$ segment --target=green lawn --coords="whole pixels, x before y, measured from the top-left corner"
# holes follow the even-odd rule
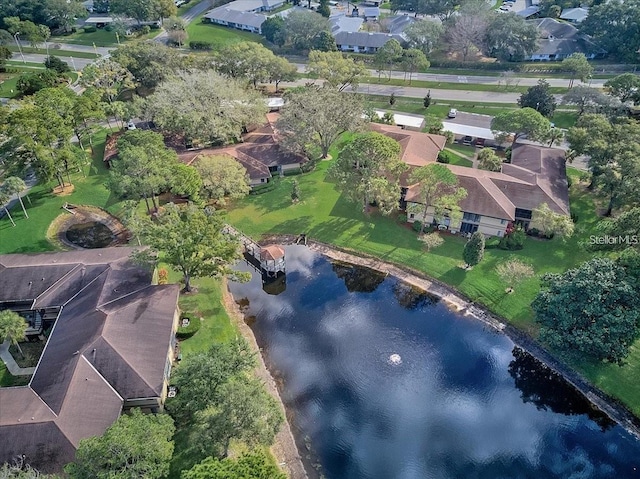
[[[53,56],[59,56],[92,59],[97,58],[101,55],[90,52],[82,52],[58,49],[52,48],[50,43],[49,54]],[[26,47],[22,47],[22,53],[32,53],[46,55],[47,51],[44,47],[40,48]],[[7,46],[14,53],[13,60],[20,59],[18,48],[15,46]]]
[[[412,80],[410,84],[408,80],[394,78],[390,79],[385,78],[383,73],[382,78],[374,77],[368,77],[363,79],[361,84],[375,84],[399,86],[409,86],[425,88],[471,91],[475,91],[496,92],[500,93],[509,92],[525,93],[529,87],[523,86],[514,86],[507,88],[501,85],[466,83],[417,80]],[[567,88],[557,87],[550,87],[549,92],[555,94],[567,93]]]
[[[102,161],[102,157],[106,132],[97,135],[94,141],[96,145],[95,154],[91,162],[84,167],[84,174],[77,173],[71,176],[75,189],[73,193],[67,196],[56,196],[51,193],[53,184],[40,184],[34,187],[25,199],[25,205],[30,218],[25,218],[18,203],[12,208],[11,212],[17,227],[13,227],[6,216],[0,220],[0,254],[23,252],[48,251],[55,248],[46,238],[46,232],[53,219],[64,212],[62,205],[66,202],[74,204],[87,204],[101,207],[113,212],[117,212],[120,201],[111,195],[104,185],[106,178],[106,169]]]
[[[19,74],[0,74],[0,97],[7,98],[16,98],[19,94],[16,86]]]
[[[257,238],[265,234],[297,234],[304,232],[312,238],[354,251],[373,255],[386,261],[410,267],[453,286],[472,300],[483,304],[515,325],[535,336],[538,331],[529,305],[539,290],[539,281],[535,277],[523,283],[514,294],[505,294],[505,284],[500,281],[494,270],[497,264],[511,257],[519,257],[533,265],[538,275],[548,272],[562,272],[592,257],[579,243],[587,240],[599,220],[596,216],[593,199],[578,182],[576,171],[572,171],[574,185],[571,191],[572,211],[578,215],[575,235],[564,243],[560,238],[549,241],[527,238],[524,250],[512,252],[488,248],[483,261],[469,272],[461,269],[463,247],[465,240],[456,236],[445,236],[444,244],[428,253],[423,250],[415,232],[399,223],[393,218],[373,215],[366,217],[355,207],[342,198],[325,178],[330,161],[322,161],[314,172],[298,176],[302,202],[293,205],[289,199],[293,178],[285,178],[279,181],[275,189],[266,193],[249,197],[235,203],[229,214],[230,222],[245,233]],[[640,343],[625,367],[605,365],[575,365],[596,384],[612,395],[623,400],[636,414],[640,414],[640,385],[637,380],[640,364]],[[331,151],[335,158],[337,146]]]
[[[476,148],[472,146],[463,145],[455,143],[452,144],[447,146],[446,148],[450,149],[462,155],[467,157],[471,157],[475,156],[476,152]]]
[[[187,27],[188,41],[198,41],[207,42],[213,44],[215,50],[230,44],[245,41],[253,41],[259,43],[264,43],[264,39],[259,35],[253,33],[202,22],[204,14],[195,18]]]

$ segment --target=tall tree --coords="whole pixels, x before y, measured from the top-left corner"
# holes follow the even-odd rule
[[[272,443],[283,421],[283,415],[274,397],[267,393],[262,382],[255,378],[243,374],[220,385],[220,394],[216,403],[196,413],[195,442],[201,451],[205,454],[223,458],[227,457],[231,439],[239,440],[251,447],[268,446]]]
[[[228,458],[221,460],[210,457],[197,464],[190,469],[182,472],[181,479],[229,479],[233,478],[252,479],[287,479],[286,475],[277,465],[271,456],[267,455],[261,448],[254,451],[247,452],[234,459]]]
[[[278,92],[280,82],[285,81],[294,81],[297,77],[297,67],[285,58],[273,55],[274,56],[268,64],[267,67],[268,81],[274,83],[276,92]]]
[[[269,74],[268,67],[270,62],[275,59],[275,55],[268,49],[259,43],[248,41],[234,43],[224,47],[214,55],[214,65],[216,70],[222,74],[234,78],[245,78],[256,87],[258,82],[264,82],[268,80]]]
[[[550,122],[536,110],[528,107],[517,110],[512,110],[496,115],[491,122],[491,129],[498,138],[503,140],[513,133],[513,138],[512,145],[514,145],[518,139],[524,136],[533,141],[544,139],[547,135],[550,128]]]
[[[195,163],[194,167],[201,177],[203,184],[203,196],[209,200],[221,205],[225,205],[225,198],[238,199],[247,195],[250,191],[249,177],[245,168],[237,161],[231,157],[223,155],[209,155],[199,157]]]
[[[633,73],[625,73],[608,80],[604,85],[606,91],[612,96],[619,99],[623,103],[631,102],[635,105],[640,104],[640,77]]]
[[[310,158],[315,156],[318,149],[324,159],[327,155],[330,147],[343,132],[357,130],[363,124],[362,115],[363,107],[361,98],[356,95],[339,92],[330,88],[319,88],[311,86],[292,90],[285,95],[285,105],[277,122],[277,129],[283,138],[282,143],[289,150],[306,154]]]
[[[482,50],[483,44],[488,26],[488,20],[486,15],[482,11],[478,12],[472,12],[466,11],[457,16],[450,18],[448,28],[445,29],[445,38],[447,46],[450,52],[461,56],[462,61],[467,61],[471,55],[475,55]]]
[[[630,247],[634,247],[638,248],[640,244],[638,240],[640,237],[640,207],[634,207],[622,213],[618,216],[604,221],[598,224],[598,232],[604,236],[620,238],[625,239],[622,241],[618,241],[611,243],[605,241],[603,245],[596,242],[589,245],[595,249],[622,249]]]
[[[103,99],[111,105],[123,92],[131,89],[135,87],[133,75],[119,63],[109,59],[86,66],[83,71],[80,81],[82,85],[88,88],[93,88],[102,94]]]
[[[537,46],[538,32],[537,28],[531,23],[526,21],[524,17],[508,12],[509,13],[495,14],[491,15],[485,34],[485,50],[488,55],[499,59],[503,61],[521,61],[536,50]]]
[[[257,91],[248,89],[238,80],[226,78],[218,74],[203,72],[183,72],[158,85],[153,95],[147,98],[142,114],[152,120],[161,128],[167,131],[185,136],[185,140],[194,139],[226,143],[240,140],[243,131],[247,126],[264,123],[267,110],[264,100]]]
[[[336,161],[330,171],[330,175],[336,182],[337,189],[352,202],[361,204],[363,212],[367,211],[370,204],[375,202],[382,214],[387,215],[397,209],[401,192],[399,182],[400,174],[408,168],[400,159],[401,148],[398,142],[391,138],[376,132],[357,134],[340,152]]]
[[[299,50],[309,50],[312,46],[313,39],[322,31],[330,31],[329,23],[327,19],[318,13],[306,10],[294,10],[284,19],[284,31],[288,43]]]
[[[25,319],[17,313],[11,310],[0,311],[0,337],[2,341],[9,340],[10,343],[16,346],[22,356],[25,357],[20,347],[19,342],[25,340],[25,333],[27,326]]]
[[[405,72],[405,81],[407,70],[409,73],[409,84],[411,84],[413,72],[426,69],[431,65],[422,51],[414,48],[404,50],[402,55],[401,62]]]
[[[477,231],[471,235],[471,237],[464,246],[463,254],[463,258],[466,264],[470,267],[472,267],[480,263],[484,257],[485,241],[484,235],[481,232]]]
[[[172,381],[182,393],[167,403],[167,408],[179,423],[186,424],[194,420],[197,413],[206,409],[220,401],[222,393],[221,386],[236,377],[248,374],[256,365],[256,355],[252,352],[245,339],[241,336],[224,343],[213,342],[207,351],[194,354],[185,359],[180,366],[172,375]]]
[[[261,28],[262,33],[268,41],[276,45],[280,46],[284,45],[286,39],[284,18],[278,15],[274,15],[267,18],[262,25]]]
[[[612,0],[595,4],[590,8],[588,17],[580,24],[580,31],[589,35],[605,50],[612,56],[622,61],[637,62],[640,45],[640,35],[638,35],[637,26],[640,22],[640,0]]]
[[[110,0],[110,13],[114,15],[118,15],[129,18],[135,19],[139,24],[146,21],[154,20],[157,18],[155,14],[154,8],[156,4],[156,0]]]
[[[550,209],[547,203],[542,203],[539,207],[535,208],[533,212],[532,221],[530,226],[539,230],[548,237],[557,236],[564,238],[569,237],[573,234],[575,227],[574,223],[569,216],[557,213]]]
[[[454,173],[444,166],[439,164],[434,163],[415,169],[411,176],[411,181],[416,182],[419,192],[419,197],[422,204],[421,211],[422,224],[420,233],[423,233],[427,222],[427,218],[430,208],[432,208],[434,218],[438,221],[443,220],[446,213],[455,222],[456,218],[461,219],[462,214],[458,203],[467,196],[467,191],[463,188],[459,187],[458,180]]]
[[[479,169],[497,172],[501,171],[502,167],[503,159],[496,155],[491,148],[482,148],[477,156],[478,162],[478,169]]]
[[[75,24],[78,18],[83,18],[87,16],[87,11],[85,7],[81,2],[74,0],[47,0],[45,3],[45,14],[48,18],[48,22],[47,25],[54,30],[60,30],[63,32],[70,32]]]
[[[344,57],[341,52],[324,52],[313,50],[309,53],[309,60],[306,71],[324,80],[332,87],[342,91],[349,87],[357,89],[359,82],[368,72],[364,64],[351,58]]]
[[[402,57],[403,49],[397,40],[392,38],[386,42],[383,46],[378,49],[375,55],[374,60],[375,64],[379,66],[378,72],[382,70],[385,66],[388,70],[388,79],[391,79],[391,71],[393,67]]]
[[[531,108],[548,118],[552,117],[555,111],[556,105],[555,97],[549,92],[550,86],[546,80],[540,79],[537,84],[528,88],[526,92],[522,94],[518,100],[518,103],[521,108]]]
[[[337,51],[337,47],[335,37],[328,31],[324,30],[320,32],[313,38],[311,48],[314,50],[325,52],[330,52]]]
[[[119,197],[127,199],[144,199],[148,210],[151,211],[149,199],[157,211],[156,195],[171,188],[173,176],[173,170],[178,161],[176,152],[166,148],[162,135],[148,130],[141,130],[135,129],[126,133],[117,140],[118,158],[112,162],[107,187]]]
[[[192,204],[182,207],[169,202],[155,220],[146,217],[142,223],[139,235],[155,250],[163,253],[163,261],[172,266],[182,273],[186,292],[192,291],[191,279],[199,277],[218,277],[228,275],[237,279],[245,279],[245,274],[232,270],[231,265],[240,258],[239,240],[223,231],[224,224],[219,213],[211,211],[205,211]]]
[[[439,43],[444,31],[444,29],[440,23],[427,19],[421,19],[414,22],[404,30],[404,35],[407,37],[410,47],[420,49],[425,55],[429,55]]]
[[[598,89],[589,87],[588,86],[578,85],[573,88],[563,95],[561,103],[568,105],[575,105],[578,109],[578,117],[581,117],[585,113],[599,113],[601,109],[608,110],[610,105],[609,98]]]
[[[126,479],[136,477],[155,479],[166,477],[174,447],[172,439],[175,429],[172,418],[165,414],[142,414],[139,409],[134,409],[128,414],[122,415],[103,435],[80,440],[74,462],[65,466],[65,471],[71,479]]]
[[[589,63],[586,57],[583,53],[574,53],[562,60],[561,66],[563,70],[569,72],[571,76],[569,84],[569,88],[573,88],[574,81],[577,77],[583,83],[589,79],[593,72],[593,68]]]
[[[8,208],[8,203],[11,198],[12,195],[9,194],[8,191],[4,190],[5,189],[0,188],[0,204],[4,210],[12,225],[14,227],[16,226],[15,222]]]
[[[27,219],[29,218],[20,193],[26,189],[26,185],[24,181],[20,178],[15,176],[11,176],[4,179],[4,180],[0,186],[0,190],[11,196],[16,195],[21,205],[24,214]]]
[[[638,308],[638,291],[637,286],[622,267],[608,258],[595,258],[575,268],[569,270],[562,274],[548,274],[543,277],[543,288],[538,294],[532,304],[536,317],[536,321],[541,325],[540,338],[552,347],[561,351],[572,350],[593,359],[617,363],[621,363],[627,355],[632,344],[640,335],[640,308]]]
[[[186,62],[190,59],[177,51],[157,42],[133,42],[120,46],[111,53],[111,59],[125,68],[132,74],[135,81],[141,86],[147,89],[153,89],[172,75],[186,68]]]

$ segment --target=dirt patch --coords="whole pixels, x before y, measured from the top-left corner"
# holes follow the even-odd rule
[[[263,381],[267,390],[278,402],[285,418],[285,422],[276,436],[274,444],[271,448],[272,452],[281,468],[287,473],[290,479],[307,479],[308,477],[299,454],[290,425],[286,415],[286,410],[279,394],[276,382],[265,365],[253,332],[245,322],[244,315],[228,289],[226,279],[223,284],[223,291],[222,298],[224,307],[235,324],[252,349],[257,355],[259,362],[255,372],[257,377]]]
[[[71,195],[74,191],[75,188],[73,184],[66,184],[62,187],[57,185],[54,189],[53,187],[52,193],[57,196],[66,196]]]

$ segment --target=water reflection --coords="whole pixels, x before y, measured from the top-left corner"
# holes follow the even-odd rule
[[[258,318],[252,326],[270,368],[281,380],[282,396],[293,417],[296,434],[310,463],[318,463],[326,479],[521,478],[640,478],[640,446],[617,425],[604,430],[579,409],[574,391],[556,388],[548,391],[536,391],[534,385],[549,374],[528,374],[534,366],[514,352],[514,345],[507,337],[484,329],[481,323],[452,313],[442,303],[421,299],[393,278],[386,278],[371,292],[350,292],[345,280],[337,275],[331,263],[301,247],[288,248],[287,291],[275,297],[263,293],[261,279],[257,274],[249,284],[231,284],[235,297],[248,299],[248,313]],[[389,358],[397,353],[403,361],[392,365]],[[574,404],[569,411],[560,407],[563,402]]]
[[[341,278],[344,282],[348,292],[373,293],[384,280],[386,275],[368,268],[363,267],[337,261],[333,261],[332,266],[333,270],[338,278]]]
[[[521,392],[521,398],[525,403],[532,402],[537,408],[567,415],[580,415],[585,414],[604,430],[612,427],[616,424],[599,410],[595,408],[587,399],[576,391],[574,387],[555,372],[520,348],[514,346],[512,353],[514,358],[508,366],[509,373],[515,381],[515,385]]]

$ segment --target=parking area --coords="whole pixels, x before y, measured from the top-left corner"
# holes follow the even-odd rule
[[[501,149],[500,145],[495,142],[495,138],[491,130],[491,124],[492,116],[461,112],[457,111],[455,118],[447,118],[443,123],[444,130],[450,131],[454,133],[456,143],[481,148],[486,146],[495,149]]]

